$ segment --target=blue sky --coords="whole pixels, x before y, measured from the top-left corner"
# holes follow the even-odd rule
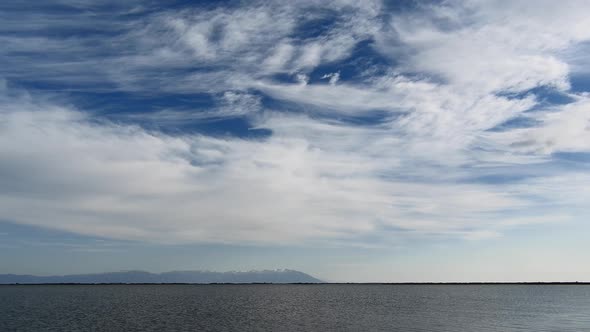
[[[30,4],[10,1],[0,4],[0,183],[0,273],[54,274],[143,269],[155,272],[179,269],[237,270],[295,268],[331,281],[440,281],[589,280],[590,269],[582,263],[586,259],[590,192],[590,67],[590,29],[585,15],[590,9],[587,1],[323,1],[249,1],[191,2],[57,0]]]

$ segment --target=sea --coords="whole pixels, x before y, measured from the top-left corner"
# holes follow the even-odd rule
[[[398,285],[376,284],[316,284],[287,285],[269,284],[235,285],[0,285],[0,331],[289,331],[465,331],[469,332],[488,331],[553,331],[557,332],[576,331],[590,331],[590,285]]]

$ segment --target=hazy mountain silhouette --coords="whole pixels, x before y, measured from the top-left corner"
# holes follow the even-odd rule
[[[285,270],[270,270],[239,272],[235,271],[227,272],[193,271],[175,271],[156,274],[143,271],[128,271],[93,274],[80,274],[74,275],[52,276],[18,275],[12,274],[0,274],[0,284],[17,284],[66,283],[199,283],[203,284],[214,283],[320,283],[322,281],[302,272],[293,270],[283,269]]]

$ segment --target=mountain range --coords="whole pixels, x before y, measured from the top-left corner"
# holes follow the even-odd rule
[[[174,271],[162,273],[152,273],[144,271],[127,271],[92,274],[81,274],[54,276],[18,275],[14,274],[0,274],[0,284],[54,284],[71,283],[94,284],[125,283],[123,284],[146,283],[190,283],[199,284],[222,283],[321,283],[322,281],[305,273],[295,270],[283,269],[281,270],[269,270],[238,272],[239,271],[222,272],[200,271]]]

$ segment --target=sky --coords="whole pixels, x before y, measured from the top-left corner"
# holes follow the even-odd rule
[[[327,281],[364,282],[457,281],[590,281],[590,266],[586,264],[590,250],[590,80],[590,2],[583,0],[347,1],[163,1],[61,0],[24,2],[0,1],[0,273],[49,275],[141,269],[146,271],[297,269]]]

